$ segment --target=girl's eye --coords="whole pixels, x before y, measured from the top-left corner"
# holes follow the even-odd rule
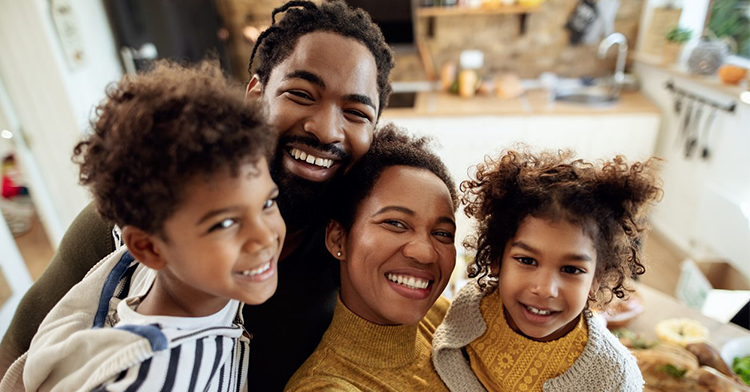
[[[275,206],[276,204],[276,198],[272,198],[267,200],[266,200],[263,206],[263,209],[266,210],[271,208]]]
[[[237,223],[237,220],[233,218],[228,218],[222,220],[218,223],[213,226],[209,229],[209,232],[212,232],[216,230],[221,230],[229,228],[233,226]]]
[[[586,272],[586,271],[580,268],[572,266],[563,266],[561,269],[562,272],[568,274],[575,274],[573,275],[582,274]]]
[[[524,265],[528,265],[531,266],[536,264],[536,262],[533,258],[525,257],[515,257],[516,260],[520,263]]]

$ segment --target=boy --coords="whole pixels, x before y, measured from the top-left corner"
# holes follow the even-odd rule
[[[250,337],[242,326],[242,303],[261,304],[276,292],[277,266],[286,228],[275,202],[279,191],[269,174],[266,157],[273,151],[273,139],[257,107],[245,103],[228,84],[217,65],[205,62],[190,70],[162,61],[149,74],[125,78],[107,93],[108,99],[98,107],[92,134],[74,149],[82,184],[90,186],[100,215],[120,226],[124,246],[104,259],[54,307],[32,342],[23,375],[26,390],[102,390],[115,391],[192,390],[237,391],[246,388]],[[17,375],[23,359],[9,370],[6,378]],[[98,299],[85,294],[100,291]],[[96,313],[92,329],[89,315]]]

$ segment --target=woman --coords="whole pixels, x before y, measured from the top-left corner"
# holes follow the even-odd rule
[[[432,391],[447,390],[432,366],[430,360],[432,335],[445,314],[449,302],[440,297],[448,282],[455,264],[454,236],[456,228],[454,215],[457,205],[455,186],[444,164],[426,148],[428,139],[410,137],[390,124],[376,133],[370,150],[349,172],[333,194],[332,201],[336,207],[326,231],[325,244],[330,253],[340,261],[341,287],[332,322],[315,351],[295,374],[285,389],[289,391],[336,390],[357,391],[361,390]]]

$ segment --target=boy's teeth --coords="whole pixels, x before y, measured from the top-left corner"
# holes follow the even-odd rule
[[[294,157],[295,159],[299,160],[322,167],[327,168],[331,167],[333,163],[333,159],[326,159],[314,156],[315,155],[308,154],[293,147],[290,151],[290,155]]]
[[[531,312],[535,314],[542,315],[548,315],[552,313],[551,311],[547,311],[534,308],[530,306],[526,306],[527,309]]]
[[[247,276],[251,276],[258,275],[268,270],[271,266],[271,262],[266,262],[268,263],[265,263],[259,267],[254,269],[242,271],[242,275]]]
[[[420,278],[416,278],[412,276],[404,275],[389,274],[386,275],[387,279],[395,283],[403,285],[412,289],[426,289],[429,285],[429,281]]]

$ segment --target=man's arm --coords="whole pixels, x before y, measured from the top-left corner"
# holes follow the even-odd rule
[[[28,349],[32,339],[45,316],[73,285],[79,282],[96,263],[115,250],[114,241],[111,234],[113,226],[102,219],[96,211],[92,202],[78,215],[65,234],[57,251],[43,275],[38,279],[24,296],[18,307],[0,346],[0,378],[4,375],[10,365]]]

